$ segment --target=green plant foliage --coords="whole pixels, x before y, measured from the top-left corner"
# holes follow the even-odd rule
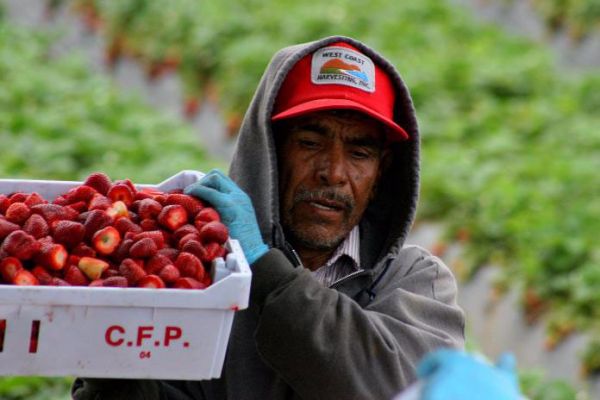
[[[566,30],[573,39],[579,40],[591,33],[597,32],[600,27],[600,0],[533,0],[534,7],[540,14],[544,20],[550,31]]]
[[[114,179],[129,178],[137,182],[157,183],[183,169],[196,169],[205,170],[216,162],[208,159],[192,130],[176,120],[157,114],[139,99],[123,96],[106,78],[90,72],[82,60],[74,56],[54,61],[48,58],[48,40],[43,35],[20,31],[0,22],[0,129],[0,141],[3,145],[0,161],[0,177],[69,180],[78,180],[95,171],[104,171]]]
[[[54,378],[32,377],[5,377],[0,380],[0,398],[4,400],[66,400],[70,399],[69,390],[73,378]]]
[[[589,397],[583,392],[579,393],[571,386],[567,383],[561,380],[545,378],[543,373],[537,370],[529,370],[521,373],[519,377],[520,385],[522,392],[531,400],[575,400],[573,399],[585,400]]]

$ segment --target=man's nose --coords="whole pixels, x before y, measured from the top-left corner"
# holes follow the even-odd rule
[[[317,176],[320,182],[329,186],[338,186],[342,185],[346,182],[347,178],[345,161],[343,151],[336,146],[332,146],[332,148],[325,152],[319,160],[317,171]]]

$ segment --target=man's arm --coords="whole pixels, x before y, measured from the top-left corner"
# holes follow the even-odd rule
[[[303,398],[349,398],[388,399],[414,379],[416,362],[429,351],[439,347],[462,347],[464,333],[464,317],[456,302],[456,284],[449,270],[441,261],[419,248],[412,246],[403,249],[390,266],[385,278],[380,284],[377,297],[364,309],[350,297],[339,292],[322,286],[303,268],[294,268],[282,252],[276,249],[269,249],[263,242],[250,199],[233,181],[218,171],[211,171],[201,180],[185,189],[185,193],[197,196],[210,203],[218,210],[232,237],[239,240],[253,271],[250,302],[260,309],[258,327],[255,333],[257,350],[265,361]]]
[[[118,379],[103,379],[77,378],[74,382],[71,388],[71,395],[74,400],[193,400],[199,400],[205,398],[199,393],[188,393],[185,382],[170,381],[148,380]]]
[[[464,317],[456,302],[456,284],[446,265],[416,246],[404,249],[390,267],[389,275],[379,289],[377,297],[364,309],[351,298],[335,290],[323,287],[307,271],[293,268],[279,250],[272,250],[255,263],[251,300],[260,306],[260,318],[255,337],[259,354],[304,398],[350,398],[389,399],[415,379],[416,364],[427,352],[440,347],[462,347],[464,337]]]

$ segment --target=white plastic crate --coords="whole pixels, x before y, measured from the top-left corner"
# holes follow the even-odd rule
[[[230,250],[226,260],[216,259],[213,266],[215,282],[204,290],[129,288],[22,286],[0,285],[0,324],[4,321],[6,328],[4,338],[0,337],[0,375],[41,376],[66,376],[197,380],[220,377],[233,320],[234,312],[248,306],[251,272],[238,241],[230,239],[225,246]],[[14,180],[0,180],[0,193],[25,192],[36,192],[50,200],[82,182],[62,181]],[[185,187],[199,179],[204,174],[194,171],[183,171],[157,185],[136,185],[140,187],[153,187],[163,191]],[[37,331],[37,347],[33,348],[32,332]]]

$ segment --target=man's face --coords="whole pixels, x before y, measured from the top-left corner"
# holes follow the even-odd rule
[[[320,251],[334,250],[350,231],[360,220],[373,194],[380,175],[383,152],[383,135],[381,125],[376,121],[358,113],[345,111],[343,112],[318,112],[285,121],[277,130],[279,163],[280,207],[282,223],[290,242],[297,247]]]

